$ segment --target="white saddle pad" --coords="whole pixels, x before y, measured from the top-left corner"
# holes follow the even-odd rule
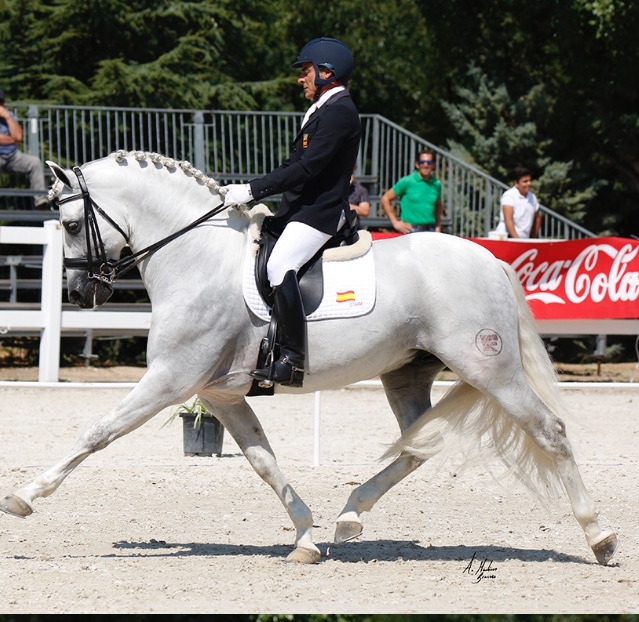
[[[345,260],[323,260],[324,295],[319,307],[307,318],[309,321],[336,318],[356,317],[368,313],[374,306],[376,294],[376,283],[372,244],[365,253],[358,257]],[[255,280],[255,260],[254,244],[250,239],[247,244],[243,272],[243,291],[246,304],[255,315],[267,322],[270,318],[270,309],[263,300],[258,292]],[[330,257],[339,254],[340,249],[330,249]]]

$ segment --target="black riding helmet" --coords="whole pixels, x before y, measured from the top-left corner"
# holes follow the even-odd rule
[[[293,67],[299,67],[306,63],[312,63],[316,72],[315,84],[318,88],[315,99],[319,99],[319,92],[323,86],[340,79],[349,77],[353,74],[354,62],[352,54],[348,46],[337,39],[321,37],[308,42],[300,51]],[[335,74],[330,78],[324,79],[319,77],[319,67],[325,67]]]

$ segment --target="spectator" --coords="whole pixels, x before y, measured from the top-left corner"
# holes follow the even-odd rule
[[[521,166],[515,168],[513,172],[514,186],[502,194],[501,200],[500,221],[495,231],[502,233],[507,233],[509,238],[537,238],[540,230],[542,218],[539,204],[535,194],[531,191],[532,177],[530,170]]]
[[[45,192],[45,180],[41,161],[35,156],[25,154],[18,149],[23,139],[23,130],[13,114],[4,106],[5,100],[4,91],[0,89],[0,173],[15,173],[28,175],[30,188],[37,191],[42,191],[43,194],[35,196],[34,201],[36,209],[47,209],[48,203]]]
[[[427,150],[422,150],[418,154],[413,173],[402,178],[381,196],[381,204],[394,229],[402,233],[409,233],[421,231],[432,231],[441,232],[441,221],[443,213],[443,208],[441,200],[441,184],[433,174],[435,161],[434,154]],[[393,203],[396,199],[400,199],[400,209],[399,216],[395,211]]]
[[[350,208],[356,212],[358,219],[362,217],[368,217],[370,213],[370,196],[368,190],[360,183],[355,180],[355,174],[353,173],[350,178],[349,199]]]
[[[301,372],[305,370],[306,346],[306,319],[297,280],[297,271],[329,241],[345,239],[355,230],[357,216],[349,209],[347,200],[350,176],[353,172],[360,144],[361,126],[358,113],[347,88],[354,70],[354,59],[347,45],[334,38],[319,38],[311,41],[302,48],[293,66],[301,69],[297,83],[303,87],[305,97],[313,103],[308,109],[288,159],[273,171],[246,184],[231,184],[225,187],[225,206],[243,205],[282,192],[281,206],[273,220],[274,227],[282,231],[267,262],[268,279],[274,290],[273,314],[279,319],[280,358],[271,365],[252,371],[250,375],[261,381],[282,383],[291,386],[302,386]]]

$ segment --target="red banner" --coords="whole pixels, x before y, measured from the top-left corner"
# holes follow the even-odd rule
[[[471,239],[486,248],[496,256],[512,265],[521,280],[530,307],[536,319],[639,319],[639,241],[625,238],[603,237],[564,241],[526,240],[509,240],[503,241],[481,238]]]
[[[489,250],[497,257],[511,264],[517,273],[523,285],[529,305],[537,319],[628,319],[639,318],[639,241],[624,238],[607,237],[562,241],[517,240],[499,241],[488,239],[472,239]]]

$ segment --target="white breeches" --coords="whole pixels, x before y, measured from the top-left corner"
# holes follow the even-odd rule
[[[267,265],[267,270],[269,281],[272,287],[280,285],[286,273],[291,270],[297,271],[316,254],[319,250],[332,236],[303,223],[294,221],[288,223],[275,245],[272,252]]]

